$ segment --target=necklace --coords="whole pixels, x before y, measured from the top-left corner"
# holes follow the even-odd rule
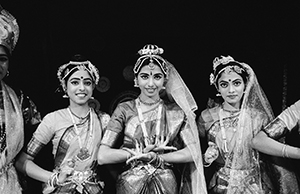
[[[88,112],[88,115],[85,117],[90,116],[89,134],[85,134],[87,135],[86,139],[84,143],[85,144],[83,148],[82,141],[80,135],[80,133],[75,122],[72,112],[70,108],[68,108],[69,113],[72,120],[75,132],[77,136],[78,141],[80,150],[79,151],[78,155],[77,153],[77,158],[78,158],[82,161],[87,160],[92,155],[89,152],[88,148],[90,147],[92,142],[91,139],[93,135],[92,125],[92,121],[91,108]]]
[[[150,106],[154,105],[160,102],[161,99],[159,98],[153,102],[146,102],[142,100],[140,96],[138,98],[141,103],[145,105]]]
[[[223,111],[230,113],[230,116],[234,116],[233,115],[240,112],[240,109],[232,110],[225,109],[223,103],[221,109],[222,107]]]
[[[147,146],[151,144],[150,138],[146,129],[145,120],[147,119],[144,119],[142,111],[140,105],[140,101],[136,100],[137,108],[138,115],[142,130],[142,131],[144,138],[145,145]],[[157,108],[156,126],[155,131],[155,142],[157,142],[160,134],[160,126],[162,114],[162,104],[160,104]]]
[[[87,113],[84,117],[81,117],[75,114],[71,109],[70,107],[69,109],[73,116],[74,116],[80,120],[81,122],[88,117],[91,109],[89,109],[89,111]]]

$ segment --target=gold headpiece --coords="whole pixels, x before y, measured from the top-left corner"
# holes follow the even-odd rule
[[[0,4],[0,45],[2,45],[6,47],[9,50],[10,54],[12,53],[13,49],[14,49],[19,37],[19,27],[17,23],[15,18],[7,11],[2,8]]]
[[[217,84],[215,83],[218,76],[221,72],[229,73],[229,72],[233,71],[240,74],[243,72],[241,71],[245,71],[243,64],[243,63],[238,62],[234,60],[231,56],[226,56],[228,57],[221,56],[221,58],[216,57],[213,61],[213,73],[210,74],[210,85]],[[233,65],[226,65],[231,62],[234,62],[240,65],[241,66]],[[224,67],[219,69],[217,72],[217,68],[219,65],[223,65]]]
[[[164,50],[163,49],[158,47],[158,46],[150,44],[147,44],[141,49],[137,52],[142,56],[140,57],[139,57],[133,69],[133,70],[136,75],[139,71],[141,67],[141,66],[146,59],[150,59],[150,63],[148,65],[150,69],[153,69],[155,63],[152,62],[156,61],[157,63],[161,68],[165,75],[168,75],[168,69],[166,61],[160,56],[158,56],[164,52]]]
[[[69,63],[61,65],[58,70],[57,75],[61,85],[64,91],[66,91],[66,87],[65,78],[72,72],[74,72],[74,70],[78,70],[82,69],[87,71],[91,76],[92,79],[96,86],[98,84],[100,77],[98,69],[89,61],[84,61],[80,62],[76,61],[70,61]]]

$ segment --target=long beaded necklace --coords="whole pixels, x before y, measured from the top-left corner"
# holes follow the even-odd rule
[[[222,107],[219,112],[220,125],[222,137],[223,142],[223,146],[222,149],[224,150],[225,154],[226,155],[227,155],[229,151],[228,148],[228,143],[226,134],[224,125],[223,121],[225,117],[224,116],[224,111],[223,107]],[[235,111],[231,111],[231,113],[234,113],[230,115],[231,117],[235,114],[239,112],[239,110]],[[238,123],[237,128],[239,128],[239,120],[240,120],[238,117]],[[234,133],[236,130],[236,128],[233,128]],[[228,113],[228,110],[224,110],[227,111]]]
[[[83,147],[82,141],[80,135],[80,133],[75,122],[73,115],[69,107],[68,110],[68,111],[72,120],[72,121],[78,141],[80,150],[78,154],[77,155],[78,158],[83,161],[84,160],[88,159],[91,156],[89,152],[88,148],[90,148],[92,141],[89,140],[93,137],[92,123],[92,119],[91,108],[88,113],[88,114],[90,117],[90,122],[89,131],[89,135],[88,133],[86,139],[84,143],[85,144]]]
[[[141,103],[140,99],[136,99],[136,103],[138,115],[142,130],[143,135],[144,137],[144,141],[146,146],[150,145],[151,143],[148,133],[146,129],[145,122],[145,120],[143,116],[140,104]],[[159,137],[160,133],[160,127],[162,111],[162,105],[161,103],[158,107],[158,110],[156,120],[155,137],[156,138],[155,142],[156,142],[158,137]]]

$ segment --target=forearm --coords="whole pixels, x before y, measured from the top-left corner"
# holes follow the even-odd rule
[[[295,159],[300,159],[300,150],[299,148],[287,145],[286,145],[271,138],[266,135],[265,132],[261,131],[253,138],[252,143],[252,147],[257,150],[263,153],[270,155],[282,157],[287,157]]]
[[[98,161],[99,165],[110,164],[112,164],[124,162],[132,155],[130,153],[126,151],[121,149],[117,149],[111,148],[105,145],[101,145],[99,149],[98,156]]]
[[[46,170],[40,167],[36,164],[33,162],[33,158],[28,155],[22,152],[16,163],[16,166],[18,170],[26,174],[30,177],[36,180],[43,182],[47,182],[50,178],[53,172],[49,171]]]
[[[189,147],[186,147],[182,149],[177,151],[171,152],[164,154],[159,155],[165,162],[172,163],[185,163],[192,162],[193,160],[192,156],[188,148]]]

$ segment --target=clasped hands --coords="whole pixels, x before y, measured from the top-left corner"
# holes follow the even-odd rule
[[[148,145],[147,143],[145,148],[143,145],[143,143],[142,143],[137,140],[135,140],[135,149],[123,148],[125,150],[131,154],[131,155],[126,161],[127,164],[134,160],[140,160],[148,162],[153,161],[157,156],[157,152],[169,150],[167,151],[175,151],[178,149],[175,147],[171,146],[167,146],[168,142],[169,143],[170,138],[169,134],[166,138],[163,136],[157,137],[155,140],[154,144],[149,143]]]

